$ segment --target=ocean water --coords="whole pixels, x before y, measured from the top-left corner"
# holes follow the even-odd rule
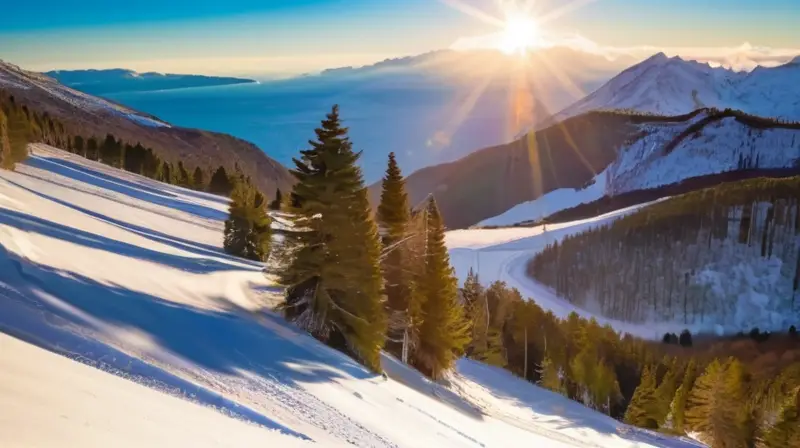
[[[253,142],[269,155],[289,167],[298,151],[309,147],[308,140],[315,137],[314,130],[334,104],[338,104],[344,124],[349,127],[351,139],[356,150],[363,151],[360,163],[367,182],[378,181],[384,172],[388,153],[395,152],[402,169],[407,174],[427,165],[455,160],[474,150],[510,141],[524,124],[515,119],[514,101],[506,83],[491,84],[484,87],[469,83],[457,83],[425,77],[403,76],[383,76],[375,78],[347,78],[315,76],[253,84],[160,91],[108,94],[108,98],[176,125],[222,132]]]

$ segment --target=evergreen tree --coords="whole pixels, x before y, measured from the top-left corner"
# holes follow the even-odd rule
[[[789,396],[779,412],[776,421],[767,428],[762,438],[762,443],[765,448],[769,448],[800,447],[800,388],[796,388]]]
[[[274,200],[270,203],[269,208],[276,211],[281,209],[283,200],[282,193],[280,189],[281,188],[277,188]]]
[[[213,174],[209,182],[208,191],[212,193],[228,196],[232,193],[233,186],[229,177],[224,167],[220,166]]]
[[[425,258],[425,271],[418,284],[421,302],[422,320],[419,336],[419,344],[414,354],[416,367],[424,373],[435,379],[451,368],[455,360],[462,355],[465,347],[469,342],[469,325],[465,318],[463,307],[458,298],[457,280],[450,265],[448,252],[444,240],[444,225],[435,201],[432,197],[428,203],[427,218],[427,240]]]
[[[688,408],[686,412],[686,425],[689,429],[701,433],[705,441],[713,446],[726,447],[737,447],[744,446],[742,431],[745,416],[741,399],[741,367],[738,361],[731,359],[724,365],[715,358],[707,367],[704,373],[697,380],[689,396]]]
[[[667,364],[667,370],[656,390],[657,421],[660,427],[663,426],[670,412],[671,405],[676,392],[678,377],[678,372],[674,371],[678,368],[674,360]]]
[[[183,187],[187,187],[187,188],[192,186],[192,182],[189,174],[187,170],[181,161],[179,160],[177,170],[177,178],[176,180],[178,185]]]
[[[258,261],[266,261],[270,251],[271,235],[271,222],[263,206],[258,199],[259,194],[250,184],[238,181],[231,196],[229,208],[229,218],[225,221],[224,236],[224,247],[227,253]]]
[[[5,168],[9,168],[6,164],[9,159],[10,161],[11,146],[8,134],[8,126],[6,116],[2,109],[0,109],[0,167]]]
[[[656,379],[654,374],[649,367],[645,367],[642,372],[641,380],[639,385],[636,389],[627,409],[624,417],[624,421],[629,424],[645,428],[654,429],[658,429],[657,417],[656,394]]]
[[[462,294],[467,318],[472,327],[471,341],[468,351],[470,356],[476,359],[484,358],[489,345],[490,321],[487,296],[484,288],[480,283],[478,276],[471,267],[462,289]]]
[[[86,147],[86,157],[87,159],[95,161],[99,159],[99,151],[98,142],[95,137],[91,137],[87,140]]]
[[[28,155],[27,147],[33,136],[33,131],[29,120],[21,109],[14,107],[6,113],[6,132],[9,149],[6,156],[3,161],[3,167],[12,170],[15,164],[26,159]]]
[[[205,176],[203,170],[198,165],[194,171],[191,181],[192,186],[196,189],[201,190],[205,189]]]
[[[293,192],[299,199],[297,208],[291,208],[293,228],[286,236],[286,242],[291,259],[279,274],[281,284],[286,285],[286,300],[283,307],[286,317],[318,338],[352,354],[374,371],[380,371],[379,351],[384,345],[386,322],[382,292],[383,283],[379,262],[381,248],[376,224],[371,218],[371,212],[361,172],[356,164],[361,154],[353,151],[346,129],[341,124],[336,105],[316,131],[317,141],[310,141],[311,149],[301,151],[301,158],[294,160],[295,169],[291,171],[296,180]]]
[[[73,140],[73,152],[84,157],[86,157],[86,152],[85,145],[83,137],[79,136],[75,136]]]
[[[404,250],[403,243],[409,230],[410,208],[404,180],[395,159],[394,153],[390,153],[387,170],[382,182],[381,200],[377,210],[377,222],[381,231],[385,255],[382,262],[382,269],[385,281],[386,303],[389,320],[387,350],[396,355],[401,354],[404,337],[409,327],[409,305],[411,297],[412,279],[407,267],[408,263],[408,252]]]
[[[675,394],[670,406],[670,411],[665,423],[665,427],[673,430],[680,434],[685,433],[685,415],[688,399],[696,378],[696,365],[694,359],[691,359],[684,372],[681,384]]]
[[[539,371],[540,376],[539,385],[544,388],[557,393],[564,394],[565,390],[562,378],[564,373],[554,363],[549,357],[545,356]]]

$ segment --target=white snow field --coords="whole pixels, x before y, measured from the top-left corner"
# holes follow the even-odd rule
[[[279,293],[262,272],[263,265],[230,257],[220,249],[227,200],[159,183],[92,162],[46,146],[34,145],[32,156],[14,172],[0,171],[0,447],[145,446],[287,446],[440,447],[589,446],[594,447],[699,446],[691,440],[675,439],[636,429],[516,378],[507,372],[462,360],[446,386],[429,382],[415,371],[386,355],[383,360],[388,379],[372,374],[346,356],[322,345],[266,309]],[[496,234],[485,233],[485,245],[498,243]]]

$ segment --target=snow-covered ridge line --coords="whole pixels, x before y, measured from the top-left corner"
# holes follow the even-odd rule
[[[106,113],[113,113],[124,117],[140,125],[151,127],[171,127],[170,125],[162,121],[135,112],[122,106],[100,98],[89,95],[65,86],[45,75],[26,71],[16,66],[0,61],[0,87],[5,83],[12,87],[26,89],[36,87],[61,100],[73,106],[89,112]]]
[[[667,115],[679,115],[703,107],[729,108],[741,110],[751,114],[793,120],[800,120],[800,110],[797,106],[800,99],[800,88],[796,82],[800,74],[800,66],[794,61],[775,67],[759,67],[751,72],[738,72],[721,67],[713,67],[693,61],[687,61],[677,57],[670,58],[660,53],[622,72],[596,91],[556,115],[555,119],[559,121],[591,110],[606,109],[629,109]]]
[[[509,226],[525,222],[535,222],[563,210],[616,195],[674,184],[693,178],[747,169],[776,169],[796,167],[800,162],[800,123],[778,121],[773,119],[750,116],[739,112],[702,109],[687,115],[676,117],[657,117],[651,120],[643,116],[634,138],[620,149],[616,159],[584,189],[563,189],[552,191],[535,200],[520,204],[502,214],[480,222],[478,226]]]

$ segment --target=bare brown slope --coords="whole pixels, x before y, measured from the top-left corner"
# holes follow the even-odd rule
[[[214,168],[221,165],[231,172],[238,165],[258,186],[267,195],[273,195],[277,187],[287,192],[293,182],[287,169],[251,143],[228,135],[201,130],[175,127],[158,127],[141,124],[127,117],[125,112],[134,113],[142,117],[150,116],[124,108],[99,107],[93,101],[108,102],[72,90],[43,75],[28,72],[0,61],[0,88],[14,96],[16,100],[28,107],[56,118],[64,124],[70,134],[86,136],[92,135],[102,138],[109,133],[122,140],[133,144],[139,142],[146,147],[151,147],[161,158],[176,163],[179,159],[192,170],[195,166]]]
[[[635,130],[633,116],[597,112],[575,117],[508,144],[483,149],[452,163],[433,166],[416,171],[407,178],[407,186],[412,204],[416,204],[432,193],[436,198],[448,228],[463,228],[499,214],[522,202],[533,200],[552,190],[566,187],[577,188],[586,184],[614,160],[618,149]],[[379,202],[380,182],[371,187],[373,203]]]

